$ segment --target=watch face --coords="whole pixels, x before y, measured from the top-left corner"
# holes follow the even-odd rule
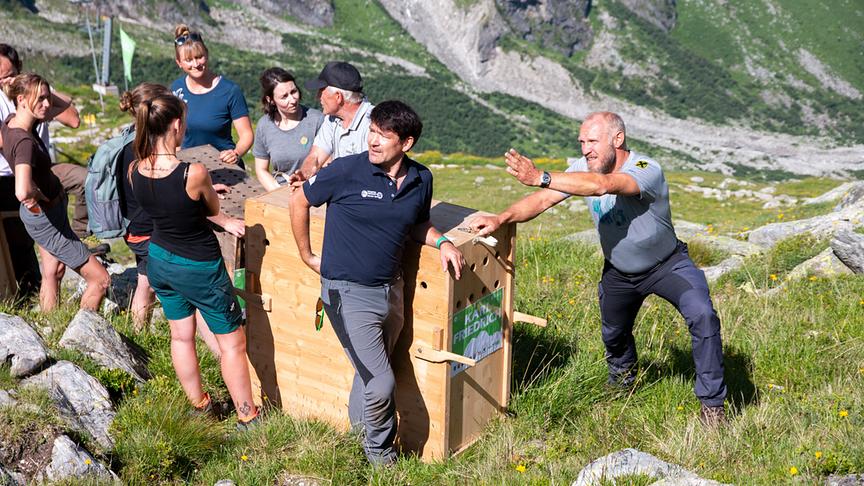
[[[549,186],[551,182],[551,175],[547,172],[543,172],[542,176],[541,177],[541,184],[544,188],[545,187]]]

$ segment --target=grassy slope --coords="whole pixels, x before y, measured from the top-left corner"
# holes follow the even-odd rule
[[[819,244],[801,239],[785,244],[781,252],[752,260],[744,270],[714,286],[713,297],[722,321],[733,424],[721,432],[707,432],[697,426],[698,402],[692,394],[692,364],[686,327],[671,305],[651,297],[639,315],[636,331],[642,369],[639,387],[631,394],[610,392],[604,388],[605,370],[595,289],[602,261],[594,248],[559,240],[559,236],[590,226],[589,215],[561,209],[557,214],[546,214],[520,228],[517,258],[517,310],[550,318],[548,329],[519,326],[515,334],[512,417],[492,424],[478,443],[459,456],[436,465],[407,459],[391,470],[376,471],[366,466],[358,442],[325,426],[271,413],[261,428],[247,435],[233,434],[231,420],[220,424],[186,419],[186,406],[169,361],[167,328],[163,321],[152,334],[135,336],[125,315],[113,319],[116,326],[150,352],[154,379],[137,389],[121,376],[105,373],[79,355],[57,350],[56,343],[73,311],[71,307],[50,315],[22,312],[38,328],[51,327],[46,337],[55,357],[75,360],[111,388],[120,410],[114,426],[118,445],[114,451],[102,451],[120,470],[124,482],[213,484],[217,479],[232,478],[240,484],[268,484],[283,470],[332,480],[333,484],[567,484],[589,460],[621,448],[635,447],[680,464],[708,478],[740,484],[774,484],[788,480],[793,466],[808,484],[830,473],[864,470],[864,450],[859,442],[864,402],[858,391],[864,384],[863,278],[857,277],[797,282],[773,299],[757,298],[737,288],[748,279],[764,289],[778,284],[770,275],[780,275],[811,254]],[[524,191],[501,170],[486,167],[488,159],[428,154],[421,157],[428,164],[457,164],[458,168],[435,168],[437,198],[487,210],[500,210]],[[741,203],[722,209],[729,221],[715,219],[716,202],[675,188],[689,183],[694,173],[669,173],[676,217],[717,225],[720,232],[733,232],[777,217],[775,211],[760,211],[754,204]],[[35,437],[39,430],[64,428],[51,411],[30,412],[0,409],[0,422],[10,438]],[[802,197],[820,194],[838,182],[818,179],[777,184],[777,192]],[[227,396],[215,361],[201,348],[202,365],[208,390],[224,400]],[[36,394],[22,399],[45,409],[45,397]],[[700,173],[706,186],[717,185],[722,178]],[[17,383],[5,373],[0,373],[4,389]],[[547,160],[545,167],[560,167],[562,161]],[[499,191],[507,183],[513,190]]]

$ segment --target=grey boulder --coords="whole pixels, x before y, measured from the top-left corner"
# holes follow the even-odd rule
[[[21,385],[39,387],[47,390],[56,404],[60,413],[72,427],[89,433],[99,445],[110,450],[114,445],[113,440],[108,433],[108,429],[116,414],[107,391],[96,379],[74,364],[67,361],[60,361],[37,375],[23,381]]]
[[[11,363],[10,371],[12,376],[20,378],[31,374],[44,364],[48,357],[48,352],[42,339],[30,325],[21,318],[0,312],[0,363]]]
[[[830,244],[831,248],[838,259],[856,274],[864,273],[864,235],[851,231],[847,230],[838,232],[832,240]]]
[[[700,486],[716,486],[720,484],[714,481],[704,479],[680,466],[665,462],[652,455],[634,449],[630,448],[618,451],[597,459],[588,464],[579,474],[571,486],[598,486],[606,481],[614,483],[614,479],[625,476],[645,475],[664,482],[653,484]]]
[[[104,367],[125,371],[141,383],[150,377],[149,373],[141,353],[134,349],[114,328],[111,323],[95,312],[80,309],[68,326],[58,343],[63,347],[80,351]]]
[[[54,439],[51,462],[46,468],[43,474],[43,479],[50,481],[58,481],[73,478],[98,477],[109,479],[117,479],[116,475],[97,460],[84,449],[76,444],[66,435],[60,435]]]

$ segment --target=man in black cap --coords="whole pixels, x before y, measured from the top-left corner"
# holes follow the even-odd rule
[[[358,154],[368,150],[367,140],[370,123],[370,114],[374,107],[364,96],[361,74],[354,66],[346,62],[328,62],[317,78],[307,81],[304,86],[311,92],[316,92],[326,118],[315,137],[314,143],[299,172],[291,177],[291,183],[303,181],[315,174],[322,167],[334,159],[344,156]]]

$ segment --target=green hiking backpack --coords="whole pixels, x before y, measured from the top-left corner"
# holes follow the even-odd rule
[[[123,129],[121,133],[100,145],[88,161],[88,172],[85,182],[85,194],[88,216],[88,230],[96,237],[102,239],[120,237],[125,235],[129,220],[122,215],[120,195],[118,187],[122,175],[118,173],[123,149],[126,145],[134,140],[135,135],[134,126],[131,125]]]

